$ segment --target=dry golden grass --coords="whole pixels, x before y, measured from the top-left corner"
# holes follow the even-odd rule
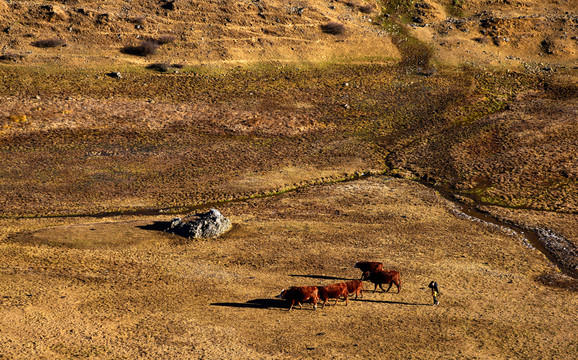
[[[517,239],[452,216],[446,201],[425,187],[404,180],[376,177],[363,180],[310,188],[283,195],[220,206],[220,210],[234,222],[234,229],[220,239],[189,241],[154,229],[171,217],[130,217],[103,219],[58,219],[2,220],[0,291],[2,298],[0,352],[6,358],[56,358],[87,357],[106,358],[164,357],[209,358],[295,358],[318,357],[353,358],[429,358],[433,355],[452,358],[571,358],[576,351],[576,283],[559,274],[538,251],[527,248]],[[304,309],[287,312],[287,304],[273,297],[290,285],[320,285],[360,276],[353,264],[359,260],[381,260],[387,268],[401,270],[403,286],[401,294],[365,292],[363,299],[315,311],[305,304]],[[441,285],[441,305],[433,308],[427,285],[433,279]],[[536,279],[544,276],[557,278],[559,283],[574,283],[574,290],[547,286]]]
[[[191,1],[163,7],[157,1],[76,0],[47,3],[38,1],[0,1],[3,48],[0,55],[0,275],[0,359],[151,358],[261,359],[266,358],[523,358],[572,359],[577,352],[576,280],[563,275],[538,252],[524,246],[518,238],[455,217],[442,197],[415,182],[384,177],[333,183],[365,172],[397,174],[438,183],[490,205],[525,206],[535,210],[488,207],[494,214],[527,227],[544,226],[577,243],[576,208],[576,75],[575,6],[571,0],[486,1],[393,0],[386,3],[341,1],[257,2]],[[358,260],[378,260],[402,273],[402,293],[367,293],[363,299],[317,311],[306,309],[286,312],[287,304],[273,297],[290,285],[322,285],[360,276],[351,266]],[[158,230],[176,211],[214,201],[236,227],[219,240],[188,241]],[[162,39],[163,45],[145,57],[120,51],[147,39]],[[441,305],[433,308],[427,285],[433,279],[441,285]],[[343,34],[324,34],[321,25],[333,22],[345,24]],[[67,46],[40,48],[33,45],[41,39],[62,39]],[[294,192],[263,198],[256,197],[297,188]],[[120,79],[105,75],[119,70]]]

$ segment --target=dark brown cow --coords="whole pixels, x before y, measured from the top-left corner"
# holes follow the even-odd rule
[[[354,294],[355,292],[355,298],[356,300],[359,294],[362,298],[364,289],[363,282],[362,280],[350,280],[352,281],[348,281],[344,284],[346,284],[348,290],[348,294]]]
[[[367,280],[367,277],[365,277],[365,272],[370,272],[370,273],[379,271],[383,270],[383,264],[380,262],[368,262],[364,261],[362,262],[357,262],[354,266],[354,268],[357,268],[361,270],[362,274],[361,280]]]
[[[335,299],[335,304],[336,306],[340,296],[344,296],[346,303],[346,307],[348,304],[348,289],[346,283],[336,283],[328,286],[318,287],[319,298],[324,302],[322,308],[324,308],[326,303],[330,299]]]
[[[318,290],[317,286],[297,286],[282,290],[282,292],[276,297],[291,301],[289,312],[293,307],[296,302],[301,310],[302,306],[301,302],[302,303],[308,301],[313,303],[314,311],[317,307],[317,303],[319,299]]]
[[[382,271],[375,272],[367,272],[363,275],[371,282],[375,284],[374,293],[376,290],[378,285],[384,292],[388,292],[392,286],[392,284],[396,284],[399,294],[401,287],[401,281],[400,272],[392,270],[388,271]],[[383,290],[382,284],[390,284],[387,290]]]

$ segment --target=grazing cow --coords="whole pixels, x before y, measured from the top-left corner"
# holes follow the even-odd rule
[[[368,262],[364,261],[362,262],[357,262],[354,266],[354,268],[357,268],[361,270],[362,274],[361,280],[367,280],[367,277],[365,277],[365,272],[370,272],[370,273],[379,271],[383,270],[383,264],[380,262]]]
[[[348,294],[354,294],[355,292],[355,298],[356,300],[359,294],[362,298],[364,289],[363,282],[362,280],[350,280],[352,281],[348,281],[344,284],[346,284],[348,290]]]
[[[319,300],[318,289],[316,286],[297,286],[287,289],[283,289],[281,293],[276,297],[291,301],[289,312],[293,307],[296,302],[301,310],[302,307],[302,303],[306,301],[310,301],[313,303],[314,311],[317,307],[317,301]]]
[[[374,293],[376,290],[378,285],[384,292],[388,292],[392,286],[392,284],[396,284],[399,294],[401,287],[401,281],[400,272],[392,270],[388,271],[382,271],[375,272],[367,272],[363,275],[371,282],[375,284]],[[387,290],[383,290],[382,284],[390,284]]]
[[[318,287],[319,299],[323,300],[323,304],[322,308],[324,308],[326,303],[327,303],[328,299],[335,299],[335,304],[336,306],[340,296],[344,296],[346,303],[346,307],[348,304],[348,289],[346,283],[336,283],[328,286]]]

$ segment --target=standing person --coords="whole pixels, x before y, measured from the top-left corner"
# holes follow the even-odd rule
[[[432,291],[433,301],[433,305],[438,305],[439,303],[439,301],[437,299],[438,295],[439,297],[439,292],[437,283],[435,281],[431,281],[431,282],[428,286]]]

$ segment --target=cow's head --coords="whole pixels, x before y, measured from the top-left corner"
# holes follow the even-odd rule
[[[279,295],[275,297],[279,298],[284,299],[285,293],[286,295],[287,290],[283,289]]]

